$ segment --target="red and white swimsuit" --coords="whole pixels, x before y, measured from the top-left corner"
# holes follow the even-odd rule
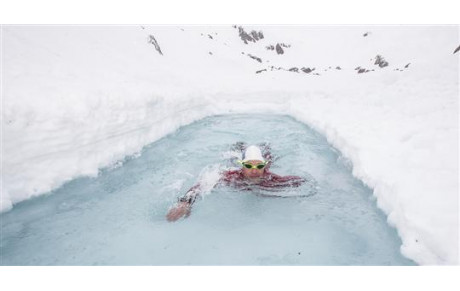
[[[276,174],[270,172],[266,169],[263,176],[261,177],[260,181],[256,182],[251,181],[243,175],[243,171],[241,170],[231,170],[223,172],[221,177],[217,184],[224,184],[228,186],[234,187],[240,190],[251,190],[255,186],[261,189],[270,190],[278,190],[282,188],[291,187],[298,187],[307,180],[303,178],[296,176],[280,176]],[[179,199],[180,202],[186,202],[193,204],[200,193],[200,184],[198,184],[189,189],[189,190],[184,196]]]

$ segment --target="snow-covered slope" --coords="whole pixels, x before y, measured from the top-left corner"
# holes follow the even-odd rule
[[[453,53],[459,43],[458,26],[438,27],[411,26],[363,27],[347,26],[324,27],[200,27],[196,26],[176,27],[95,27],[5,26],[2,32],[2,145],[2,185],[1,210],[8,210],[16,203],[50,191],[73,178],[83,175],[97,175],[98,169],[114,164],[181,126],[209,115],[227,113],[260,112],[290,115],[306,123],[325,135],[333,146],[340,150],[353,169],[353,174],[373,188],[379,205],[388,215],[389,223],[395,226],[403,240],[402,253],[420,264],[458,264],[458,53]]]

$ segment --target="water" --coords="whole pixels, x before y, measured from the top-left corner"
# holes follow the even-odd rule
[[[304,125],[287,116],[260,115],[232,115],[210,117],[182,128],[170,135],[144,148],[140,156],[128,159],[119,167],[103,170],[97,178],[80,178],[66,184],[52,193],[19,204],[11,211],[1,215],[2,238],[0,242],[2,265],[413,265],[413,262],[401,256],[399,249],[401,242],[395,230],[386,223],[386,217],[376,206],[371,190],[355,179],[339,154],[327,144],[325,138]],[[282,175],[296,175],[308,177],[310,182],[299,188],[283,191],[287,195],[309,194],[307,198],[268,198],[222,186],[216,188],[195,203],[191,217],[174,223],[167,222],[165,216],[170,206],[199,179],[208,179],[223,169],[234,166],[231,159],[237,152],[232,151],[232,145],[240,141],[250,144],[270,143],[275,160],[270,171]]]

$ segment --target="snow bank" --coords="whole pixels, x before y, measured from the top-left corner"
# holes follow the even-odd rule
[[[403,241],[401,253],[421,264],[458,264],[458,54],[452,54],[459,42],[457,26],[443,27],[262,27],[250,28],[263,32],[263,39],[245,44],[238,35],[238,28],[228,27],[51,27],[3,27],[2,54],[3,83],[2,94],[2,183],[1,210],[8,210],[16,203],[48,192],[68,181],[82,175],[96,176],[99,168],[106,167],[140,151],[143,147],[182,126],[209,115],[251,112],[288,114],[318,130],[351,162],[353,174],[374,189],[378,204],[387,214],[389,223],[396,227]],[[377,54],[383,56],[389,65],[381,68],[373,63]],[[283,43],[283,55],[266,47]],[[163,53],[156,50],[151,35]],[[364,69],[364,73],[358,74],[357,66]]]

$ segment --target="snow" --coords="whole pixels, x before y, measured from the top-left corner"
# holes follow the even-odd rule
[[[99,169],[112,166],[180,127],[210,115],[254,112],[290,115],[325,135],[329,143],[339,150],[352,169],[354,175],[373,189],[379,206],[388,216],[388,222],[396,228],[403,242],[401,253],[420,264],[458,264],[458,54],[452,54],[459,42],[458,26],[329,26],[313,27],[291,26],[243,27],[248,32],[253,29],[263,32],[265,38],[255,43],[244,44],[238,36],[238,29],[228,26],[205,27],[195,26],[176,27],[172,26],[143,27],[139,26],[2,26],[2,162],[1,211],[8,211],[17,203],[48,192],[79,176],[97,176]],[[288,68],[315,67],[315,71],[309,74],[275,70],[271,71],[270,66]],[[281,56],[264,47],[277,43],[290,44]],[[375,55],[382,55],[389,63],[388,67],[380,68],[374,64]],[[159,54],[149,42],[149,34],[155,37],[164,55]],[[359,75],[355,69],[359,66],[373,71]],[[250,58],[248,54],[262,58],[262,64]]]

